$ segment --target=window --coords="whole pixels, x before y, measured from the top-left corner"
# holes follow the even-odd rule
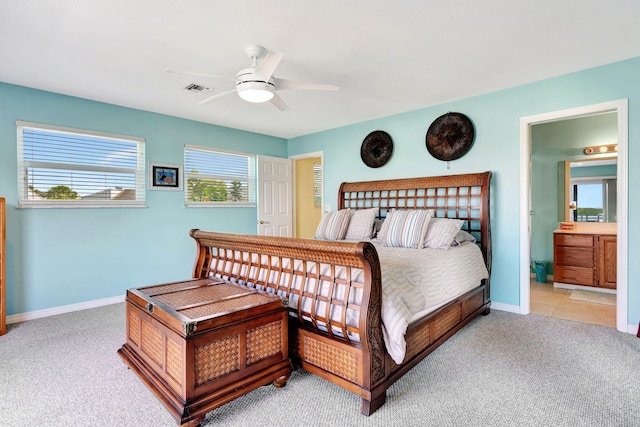
[[[598,177],[593,178],[576,178],[571,180],[572,192],[572,200],[577,208],[572,211],[573,221],[580,222],[616,222],[616,178]]]
[[[186,145],[185,150],[185,176],[186,188],[185,197],[187,206],[255,206],[254,156],[245,154],[216,150]]]
[[[18,151],[18,175],[19,207],[129,207],[144,206],[145,197],[144,182],[144,139],[84,130],[17,121]]]

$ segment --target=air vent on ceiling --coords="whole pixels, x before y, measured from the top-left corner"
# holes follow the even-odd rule
[[[211,90],[212,89],[195,83],[193,83],[189,85],[184,88],[188,91],[189,91],[197,93],[205,93]]]

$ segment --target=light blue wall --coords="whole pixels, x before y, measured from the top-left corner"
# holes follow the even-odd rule
[[[610,113],[593,116],[559,121],[532,126],[531,171],[532,186],[531,193],[531,255],[532,261],[542,261],[547,263],[549,275],[553,273],[553,231],[558,228],[558,161],[575,161],[591,159],[598,156],[587,156],[582,152],[586,146],[613,144],[617,143],[617,114]],[[615,166],[611,166],[615,175]],[[574,169],[592,169],[586,167]]]
[[[121,295],[129,288],[190,278],[195,255],[195,244],[187,232],[192,228],[247,233],[256,233],[256,208],[184,208],[184,192],[146,191],[147,208],[113,209],[17,209],[17,179],[16,120],[21,120],[142,137],[146,138],[146,161],[182,164],[184,143],[280,157],[286,157],[286,141],[282,139],[71,97],[0,83],[0,194],[7,199],[7,315],[16,314]]]
[[[466,173],[490,170],[494,172],[491,201],[493,242],[492,301],[514,306],[519,305],[519,231],[520,167],[519,122],[522,117],[625,98],[629,98],[629,164],[637,164],[640,159],[640,81],[640,57],[630,60],[550,79],[527,85],[331,130],[288,140],[288,155],[319,151],[324,151],[325,183],[325,201],[335,206],[339,182],[346,181]],[[425,134],[430,124],[439,116],[450,111],[460,112],[469,116],[474,123],[476,132],[475,142],[469,153],[460,159],[447,164],[429,156],[425,146]],[[640,193],[634,190],[640,183],[640,169],[629,168],[629,263],[628,324],[637,324],[640,319],[640,265],[634,262],[640,252],[640,223],[635,220],[640,208]],[[394,140],[394,153],[389,163],[378,169],[370,169],[361,162],[359,151],[364,136],[376,129],[386,130]]]
[[[182,192],[147,191],[147,209],[17,209],[15,119],[146,137],[146,161],[182,163],[182,148],[184,143],[231,149],[281,157],[318,151],[324,151],[325,181],[325,203],[335,205],[339,182],[488,171],[494,171],[491,200],[493,244],[492,301],[514,306],[519,304],[519,183],[520,169],[519,122],[522,117],[625,98],[629,98],[629,165],[637,164],[640,158],[640,57],[527,85],[283,141],[279,139],[0,83],[0,192],[8,201],[8,267],[7,312],[14,314],[120,295],[129,287],[183,279],[190,276],[195,246],[186,233],[192,228],[255,233],[256,209],[184,209]],[[475,144],[467,155],[448,164],[429,157],[425,145],[425,132],[436,117],[450,111],[462,112],[473,120],[476,132]],[[640,252],[640,223],[635,220],[640,208],[640,193],[633,190],[640,185],[640,169],[629,167],[629,291],[628,324],[637,324],[640,319],[640,265],[633,262]],[[360,145],[366,135],[377,128],[389,132],[394,140],[394,153],[388,164],[378,169],[367,168],[360,159]]]
[[[600,166],[595,166],[575,167],[571,168],[570,172],[571,178],[601,177],[615,177],[617,174],[617,169],[616,165],[602,165]]]

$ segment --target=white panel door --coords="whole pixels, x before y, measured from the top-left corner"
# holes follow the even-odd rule
[[[292,159],[263,156],[257,156],[258,217],[258,234],[263,235],[285,237],[293,237],[293,194],[292,190],[293,182]]]

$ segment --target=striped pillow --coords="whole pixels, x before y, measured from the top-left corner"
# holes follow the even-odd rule
[[[433,218],[430,223],[427,232],[424,247],[428,248],[443,249],[448,249],[451,245],[455,237],[460,230],[464,222],[463,220],[447,218]]]
[[[350,240],[367,239],[371,239],[374,228],[374,221],[377,214],[378,214],[379,208],[375,208],[355,210],[352,211],[348,227],[346,232],[345,239]]]
[[[387,212],[385,219],[382,222],[376,234],[376,239],[377,237],[378,242],[382,244],[388,231],[391,220],[396,211],[396,209],[391,209],[391,210]]]
[[[398,210],[394,211],[390,218],[385,219],[385,223],[388,222],[382,242],[383,245],[389,247],[422,248],[426,234],[433,211],[429,210],[420,209],[418,210]]]
[[[328,212],[324,213],[316,230],[315,239],[330,240],[343,240],[349,223],[350,215],[350,209],[343,209],[336,212]]]

